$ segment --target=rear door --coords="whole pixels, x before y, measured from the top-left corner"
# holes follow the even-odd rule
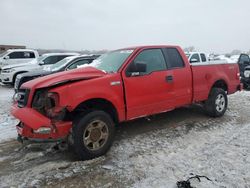
[[[172,73],[171,74],[173,81],[173,86],[172,88],[174,91],[175,107],[182,106],[186,104],[190,104],[192,101],[192,74],[190,66],[186,65],[184,62],[183,58],[185,55],[182,56],[176,48],[164,48],[163,51],[167,63],[168,69],[168,73]],[[199,60],[200,61],[199,55],[197,53]]]
[[[148,49],[141,50],[138,54],[128,66],[123,73],[123,77],[124,85],[127,110],[127,120],[132,119],[149,115],[161,112],[170,110],[175,108],[175,99],[173,76],[173,71],[167,69],[166,61],[165,60],[162,49],[158,48]],[[133,66],[138,65],[146,66],[146,70],[143,72],[131,72]]]

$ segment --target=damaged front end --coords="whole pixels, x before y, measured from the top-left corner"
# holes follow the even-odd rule
[[[65,140],[68,136],[70,132],[72,126],[72,122],[67,119],[68,110],[66,106],[60,106],[59,101],[59,96],[56,92],[51,92],[47,89],[38,89],[34,94],[31,104],[31,108],[27,106],[20,106],[18,100],[16,104],[17,105],[13,105],[11,110],[13,115],[20,120],[20,123],[16,126],[19,137],[19,140],[23,140],[44,141],[52,141]]]

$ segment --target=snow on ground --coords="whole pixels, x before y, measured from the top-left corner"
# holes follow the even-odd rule
[[[0,142],[8,140],[16,137],[16,131],[15,126],[17,122],[10,114],[10,112],[11,100],[14,93],[13,88],[6,86],[1,86],[0,84]]]
[[[200,184],[198,181],[192,181],[192,185],[201,188],[225,187],[228,188],[250,188],[250,118],[249,114],[250,108],[250,92],[243,91],[230,96],[228,110],[224,116],[220,118],[208,118],[199,107],[195,106],[188,108],[183,108],[170,112],[151,117],[150,121],[143,119],[136,120],[128,123],[124,123],[118,127],[115,141],[110,151],[104,156],[93,160],[85,161],[77,161],[71,151],[59,151],[54,148],[52,144],[29,144],[25,146],[21,146],[16,141],[0,142],[0,187],[34,187],[127,187],[165,187],[172,188],[176,187],[176,182],[188,178],[193,174],[204,175],[210,178],[212,182],[202,179]],[[15,121],[9,116],[9,109],[12,93],[11,89],[0,87],[0,101],[1,107],[0,112],[1,116],[0,127],[0,136],[5,136],[1,132],[5,131],[13,137]]]

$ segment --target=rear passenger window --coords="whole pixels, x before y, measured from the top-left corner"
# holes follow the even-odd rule
[[[145,74],[148,74],[152,72],[157,71],[166,70],[166,63],[164,59],[164,57],[162,53],[161,49],[148,49],[143,51],[135,58],[133,63],[147,64],[146,65],[146,70]]]
[[[200,54],[202,62],[206,62],[206,58],[205,54]]]
[[[185,66],[184,62],[182,58],[177,49],[173,48],[164,48],[163,50],[165,58],[167,62],[168,67],[169,69],[174,68],[181,68]]]
[[[35,58],[35,56],[33,52],[24,52],[24,58]]]

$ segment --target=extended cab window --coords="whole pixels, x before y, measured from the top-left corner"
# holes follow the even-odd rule
[[[205,54],[201,53],[203,54],[200,54],[202,62],[206,62],[206,58]]]
[[[163,55],[161,49],[148,49],[143,51],[134,59],[134,60],[130,66],[129,66],[127,71],[130,72],[135,72],[131,70],[138,65],[146,67],[145,68],[145,72],[143,72],[144,76],[145,74],[149,74],[152,72],[157,71],[166,70],[166,63]]]
[[[184,62],[181,56],[176,48],[164,48],[163,50],[165,58],[167,62],[167,64],[169,69],[176,68],[181,68],[185,66]]]

